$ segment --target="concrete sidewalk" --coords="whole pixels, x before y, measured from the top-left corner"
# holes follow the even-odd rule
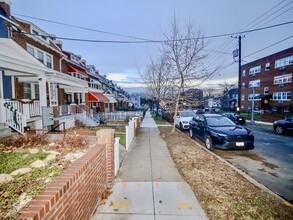
[[[130,149],[127,153],[120,169],[121,173],[117,178],[111,194],[104,205],[99,206],[92,220],[128,219],[133,220],[139,219],[140,220],[175,220],[208,219],[188,184],[183,180],[175,166],[164,141],[160,138],[158,129],[153,119],[148,111],[141,125],[140,135],[133,142]]]

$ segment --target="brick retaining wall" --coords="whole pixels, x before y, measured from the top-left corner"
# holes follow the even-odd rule
[[[113,186],[114,178],[114,129],[104,129],[97,132],[97,138],[98,140],[96,146],[88,151],[83,157],[77,160],[48,186],[46,190],[42,192],[25,206],[25,207],[21,209],[18,219],[36,220],[43,219],[90,219],[103,195],[105,193]]]

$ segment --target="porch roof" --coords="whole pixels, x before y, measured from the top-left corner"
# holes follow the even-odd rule
[[[13,72],[19,75],[27,75],[27,74],[39,76],[39,75],[43,75],[46,73],[52,73],[55,71],[53,70],[48,68],[31,55],[23,48],[11,39],[9,38],[0,38],[0,69],[2,69]]]
[[[78,69],[70,65],[68,65],[68,72],[78,73],[86,77],[88,77],[87,73],[84,71]]]
[[[104,95],[101,93],[93,92],[89,92],[89,94],[88,101],[91,102],[105,102],[109,103],[110,100]]]
[[[109,100],[108,104],[109,103],[117,103],[117,101],[113,96],[109,95],[105,95]]]

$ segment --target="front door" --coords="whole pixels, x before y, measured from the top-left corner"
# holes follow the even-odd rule
[[[11,76],[6,76],[2,70],[1,76],[2,74],[2,85],[0,86],[3,86],[3,98],[6,99],[11,99],[12,97],[12,80]]]

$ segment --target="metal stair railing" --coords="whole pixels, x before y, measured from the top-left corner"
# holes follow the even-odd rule
[[[77,105],[76,108],[77,117],[82,119],[82,120],[86,121],[91,124],[91,125],[95,123],[98,124],[100,123],[100,118],[98,114],[94,112],[91,108],[85,105]]]

